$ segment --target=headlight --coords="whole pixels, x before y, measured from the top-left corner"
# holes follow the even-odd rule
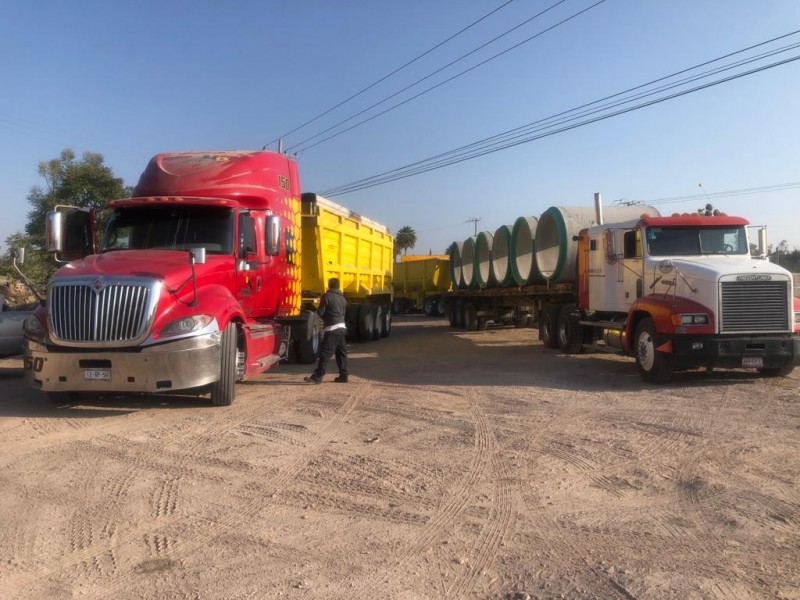
[[[161,331],[159,337],[170,337],[178,335],[184,335],[202,329],[208,325],[213,321],[213,316],[209,315],[195,315],[175,320],[166,325]]]
[[[672,316],[673,323],[676,325],[708,325],[710,321],[708,314],[681,314]]]
[[[23,323],[23,332],[26,337],[33,340],[42,341],[45,336],[45,330],[40,321],[35,315],[29,315]]]

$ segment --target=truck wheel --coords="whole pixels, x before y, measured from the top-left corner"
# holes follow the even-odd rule
[[[392,303],[392,313],[395,314],[401,314],[403,311],[403,300],[400,298],[395,298]]]
[[[794,365],[787,365],[787,366],[776,368],[762,368],[757,370],[762,376],[769,377],[784,377],[790,375],[794,369]]]
[[[477,319],[477,323],[476,330],[479,331],[483,331],[487,330],[488,324],[488,319],[485,317],[480,317]]]
[[[383,311],[382,306],[375,304],[372,305],[373,321],[373,331],[371,340],[376,341],[380,340],[381,336],[382,329],[383,315]]]
[[[454,311],[455,327],[460,329],[464,327],[464,303],[462,299],[458,299],[455,304]]]
[[[636,363],[642,377],[646,381],[652,383],[665,383],[670,380],[673,372],[673,362],[671,354],[656,351],[656,329],[652,318],[646,318],[641,320],[637,326],[635,336],[635,353]]]
[[[478,326],[477,311],[475,304],[471,302],[464,304],[464,328],[468,331],[476,331]]]
[[[371,304],[368,302],[360,305],[358,313],[358,338],[362,341],[370,341],[372,338],[374,327],[374,316],[371,308]]]
[[[435,302],[434,298],[430,297],[424,300],[423,307],[423,311],[426,316],[431,317],[435,315]]]
[[[218,380],[212,384],[211,393],[211,401],[213,406],[227,406],[233,403],[235,396],[237,349],[237,329],[235,323],[229,323],[223,332],[221,338],[220,371]]]
[[[387,337],[391,334],[392,318],[392,313],[390,309],[391,305],[386,303],[383,307],[381,322],[381,337]]]
[[[305,339],[301,339],[295,340],[295,352],[299,363],[304,364],[311,364],[315,362],[318,357],[322,334],[322,327],[318,315],[311,311],[307,311],[306,320]]]
[[[449,323],[451,327],[456,327],[457,318],[456,317],[456,305],[453,301],[446,304],[446,312]]]
[[[570,354],[577,354],[582,352],[583,348],[583,327],[579,324],[580,314],[574,304],[565,304],[560,308],[558,318],[558,344],[560,349],[564,352]]]
[[[446,304],[444,300],[440,298],[436,304],[436,312],[437,316],[442,317],[444,317],[446,313]]]
[[[549,304],[544,307],[540,316],[539,329],[539,337],[545,347],[553,349],[558,348],[558,324],[559,306],[554,304]]]

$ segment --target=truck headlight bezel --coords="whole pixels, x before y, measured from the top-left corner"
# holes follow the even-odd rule
[[[204,329],[214,321],[213,315],[201,314],[183,317],[172,321],[162,328],[159,333],[159,339],[168,338],[178,336],[184,336]]]
[[[687,326],[706,326],[710,324],[710,316],[706,313],[683,313],[681,314],[673,315],[673,320],[676,325]]]
[[[23,323],[23,335],[27,338],[36,341],[44,341],[46,335],[46,331],[40,320],[37,316],[32,314],[25,319]]]

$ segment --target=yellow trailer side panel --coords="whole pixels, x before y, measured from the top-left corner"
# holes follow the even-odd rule
[[[403,256],[400,262],[395,263],[394,278],[394,288],[396,293],[424,292],[428,293],[448,291],[451,287],[451,280],[449,266],[449,258],[445,255],[420,255],[418,256]]]
[[[393,238],[388,228],[315,194],[302,194],[302,249],[303,255],[302,288],[305,293],[317,294],[325,291],[329,277],[339,277],[344,294],[350,298],[363,298],[378,294],[391,294],[393,267]]]

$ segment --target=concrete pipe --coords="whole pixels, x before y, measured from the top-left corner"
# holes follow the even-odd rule
[[[536,244],[535,257],[537,268],[542,277],[551,283],[566,282],[573,282],[576,276],[577,242],[573,238],[577,236],[581,230],[597,224],[595,207],[553,207],[547,209],[539,218],[535,236]],[[605,223],[625,222],[637,219],[644,214],[651,216],[660,216],[659,210],[650,206],[613,206],[603,208],[603,218]]]
[[[470,237],[464,241],[461,253],[461,264],[462,288],[472,288],[477,287],[475,243],[475,237]]]
[[[523,286],[542,281],[536,268],[535,255],[535,245],[536,231],[538,220],[534,217],[519,217],[515,222],[512,229],[511,238],[510,265],[514,282],[519,286]]]
[[[462,285],[461,255],[463,246],[463,242],[453,242],[450,247],[450,267],[449,265],[452,285],[454,289],[459,289]]]
[[[496,282],[491,271],[491,260],[493,248],[493,234],[487,231],[477,233],[475,244],[475,264],[476,282],[479,287],[494,287]]]
[[[501,225],[495,232],[493,236],[491,259],[491,276],[499,287],[506,287],[510,285],[512,281],[512,274],[510,266],[511,238],[511,228],[506,225]]]

